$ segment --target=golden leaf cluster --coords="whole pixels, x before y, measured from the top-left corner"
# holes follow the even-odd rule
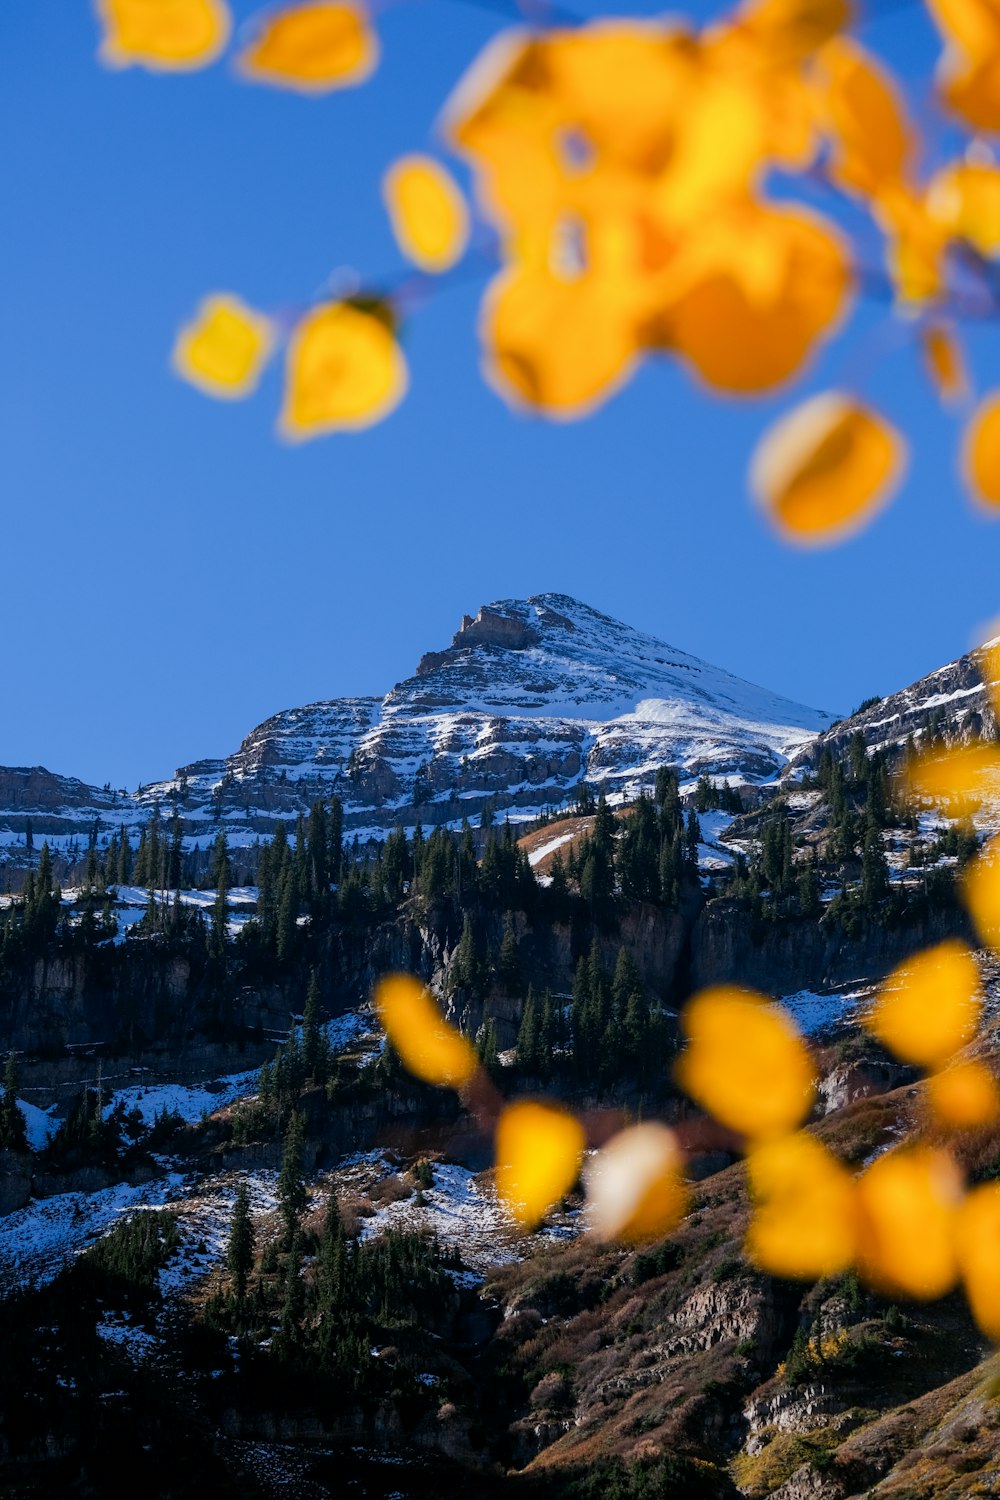
[[[945,44],[936,80],[940,104],[971,134],[966,151],[925,171],[926,144],[891,69],[856,40],[852,0],[742,0],[731,13],[699,29],[684,19],[599,18],[579,24],[505,29],[476,58],[442,110],[441,136],[472,177],[472,206],[440,161],[411,153],[388,167],[382,192],[398,247],[423,275],[448,271],[466,252],[473,223],[494,237],[495,253],[475,238],[480,263],[501,262],[481,300],[480,335],[486,379],[512,407],[562,421],[589,413],[620,389],[648,357],[676,359],[710,392],[746,397],[782,388],[806,372],[818,351],[843,327],[857,298],[879,275],[944,406],[965,407],[974,385],[957,327],[963,319],[997,316],[1000,243],[1000,170],[978,132],[1000,130],[1000,14],[993,0],[927,0]],[[907,456],[903,437],[855,391],[834,389],[813,396],[780,419],[758,446],[750,487],[780,537],[810,546],[841,540],[872,520],[900,486]],[[375,423],[395,409],[407,386],[402,356],[375,324],[394,334],[410,304],[393,292],[365,292],[360,302],[380,309],[372,325],[338,302],[305,310],[290,340],[281,433],[296,439]],[[362,83],[377,66],[380,44],[363,0],[296,0],[251,17],[233,55],[242,79],[314,95]],[[233,40],[228,0],[95,0],[106,64],[182,72],[215,63]],[[248,394],[284,320],[247,313],[237,329],[237,297],[227,322],[212,306],[177,342],[174,368],[210,395]],[[971,493],[987,512],[1000,509],[1000,392],[992,392],[973,411],[961,442],[961,472]],[[860,207],[884,248],[884,271],[871,267],[836,217],[815,208],[816,192]]]

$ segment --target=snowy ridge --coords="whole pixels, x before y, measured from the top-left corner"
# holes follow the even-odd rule
[[[122,824],[135,831],[159,809],[163,817],[181,816],[186,846],[205,845],[222,826],[235,846],[272,834],[276,820],[293,818],[317,798],[336,793],[344,805],[347,832],[379,837],[397,823],[454,824],[492,801],[497,809],[525,817],[570,798],[581,779],[615,792],[634,792],[668,762],[695,776],[703,771],[747,782],[770,778],[832,723],[829,715],[782,698],[617,621],[564,594],[543,594],[524,600],[499,600],[464,619],[449,648],[423,655],[415,673],[383,697],[335,699],[277,713],[252,731],[233,755],[199,761],[133,793],[92,788],[41,770],[0,771],[0,849],[23,861],[27,818],[32,818],[34,837],[64,847],[97,828],[101,843]]]

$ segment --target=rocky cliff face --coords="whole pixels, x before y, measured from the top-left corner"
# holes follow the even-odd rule
[[[524,809],[527,813],[565,801],[582,779],[610,790],[631,792],[652,781],[659,766],[670,762],[694,776],[705,770],[752,782],[771,777],[830,723],[830,716],[758,688],[563,595],[547,594],[495,602],[464,618],[449,647],[422,655],[415,673],[382,697],[334,699],[278,713],[254,729],[232,755],[182,766],[173,777],[128,794],[90,787],[41,769],[0,771],[0,849],[22,864],[28,821],[36,842],[85,840],[96,822],[100,839],[123,824],[135,830],[158,808],[182,817],[187,844],[206,843],[223,826],[236,846],[272,833],[276,820],[293,818],[317,798],[336,793],[344,805],[347,831],[377,836],[396,825],[456,823],[492,802],[499,811]]]

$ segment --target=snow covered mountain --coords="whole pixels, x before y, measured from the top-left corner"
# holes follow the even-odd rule
[[[771,777],[831,723],[831,716],[784,699],[646,635],[563,594],[495,602],[464,618],[449,647],[423,655],[414,674],[383,697],[335,699],[277,713],[252,731],[233,755],[183,766],[173,778],[128,793],[97,789],[41,770],[0,770],[0,836],[11,854],[24,842],[28,819],[36,843],[44,836],[62,843],[98,824],[99,836],[123,824],[136,828],[158,805],[164,816],[179,812],[188,842],[203,841],[224,825],[234,845],[271,833],[276,819],[293,817],[318,797],[336,793],[344,803],[346,828],[365,837],[402,824],[456,822],[492,801],[497,810],[528,815],[570,797],[581,779],[612,792],[634,792],[668,762],[695,776],[704,771],[754,783]]]

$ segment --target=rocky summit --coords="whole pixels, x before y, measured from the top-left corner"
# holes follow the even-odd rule
[[[101,789],[37,768],[0,768],[0,837],[15,860],[30,821],[33,838],[59,845],[92,830],[138,829],[158,805],[165,814],[178,810],[188,841],[209,838],[224,826],[232,845],[251,843],[319,798],[336,793],[344,805],[345,827],[364,838],[403,825],[453,823],[480,814],[485,805],[530,814],[572,798],[581,781],[628,795],[653,782],[658,766],[673,763],[694,777],[702,772],[730,776],[735,783],[756,783],[771,777],[833,723],[831,716],[757,687],[563,594],[547,593],[524,600],[497,600],[464,617],[448,648],[423,654],[413,674],[382,697],[335,698],[277,713],[252,730],[235,752],[222,759],[202,759],[134,792]]]

